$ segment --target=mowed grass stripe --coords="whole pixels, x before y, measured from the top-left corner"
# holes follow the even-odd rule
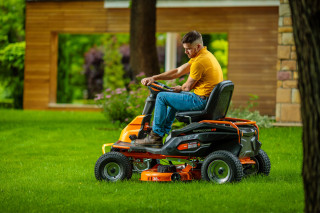
[[[97,182],[94,176],[94,167],[96,160],[102,155],[101,144],[118,141],[121,129],[106,121],[101,113],[28,111],[0,110],[0,212],[7,212],[117,212],[261,212],[303,212],[303,187],[301,175],[302,157],[301,128],[279,128],[261,129],[260,139],[263,144],[262,148],[266,151],[270,158],[272,166],[270,176],[266,177],[261,176],[245,178],[240,183],[232,184],[218,185],[202,181],[195,181],[187,183],[161,183],[139,182],[139,175],[134,174],[131,180],[117,183]]]

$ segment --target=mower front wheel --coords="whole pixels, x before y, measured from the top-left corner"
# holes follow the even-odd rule
[[[97,180],[103,180],[113,182],[120,181],[118,180],[130,179],[132,175],[132,166],[128,158],[122,154],[118,152],[108,152],[110,153],[106,153],[99,158],[96,163],[95,168],[95,176]]]
[[[241,181],[241,180],[243,176],[243,171],[242,166],[238,158],[232,154],[233,153],[227,151],[221,150],[222,151],[217,151],[212,153],[206,157],[202,165],[201,170],[201,175],[203,180],[210,181],[220,184],[237,181]]]

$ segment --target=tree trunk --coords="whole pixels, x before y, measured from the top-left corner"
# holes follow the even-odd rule
[[[320,212],[320,129],[320,0],[290,0],[289,2],[291,7],[294,35],[296,47],[298,64],[298,72],[299,76],[298,85],[300,91],[301,101],[301,110],[303,126],[303,148],[304,152],[303,161],[303,176],[305,196],[305,212]]]
[[[156,0],[132,0],[131,10],[130,33],[130,68],[133,74],[133,78],[140,73],[144,72],[147,76],[151,76],[160,73],[156,45],[156,40],[155,36],[156,30]]]

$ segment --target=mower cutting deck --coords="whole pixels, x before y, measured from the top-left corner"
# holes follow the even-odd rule
[[[161,148],[157,148],[135,145],[135,140],[144,138],[152,128],[149,126],[156,96],[160,92],[173,92],[170,88],[162,84],[156,82],[149,87],[151,93],[147,100],[142,114],[134,119],[122,132],[118,141],[113,144],[103,144],[103,154],[98,160],[95,167],[95,175],[98,180],[115,181],[127,179],[131,178],[133,169],[141,173],[140,181],[188,181],[201,179],[218,183],[223,183],[236,181],[240,181],[244,175],[262,174],[269,175],[271,165],[268,156],[261,148],[261,144],[259,140],[259,131],[258,127],[254,121],[225,117],[231,100],[234,84],[230,81],[224,81],[217,85],[212,92],[204,110],[200,111],[180,112],[175,115],[178,120],[187,124],[186,126],[178,130],[174,130],[169,134]],[[110,153],[105,150],[107,146],[111,146]],[[180,162],[184,164],[173,165],[172,162]],[[165,160],[167,165],[160,164],[161,160]]]

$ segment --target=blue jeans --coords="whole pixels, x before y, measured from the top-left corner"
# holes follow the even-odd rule
[[[174,122],[176,112],[183,111],[193,111],[202,110],[205,108],[207,100],[202,99],[194,93],[188,92],[172,93],[174,92],[160,92],[157,96],[155,106],[154,116],[153,123],[153,131],[157,134],[162,137],[170,132],[172,123]]]

